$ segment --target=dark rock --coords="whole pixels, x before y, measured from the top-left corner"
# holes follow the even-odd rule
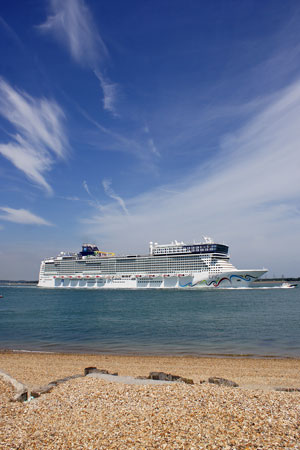
[[[277,391],[290,392],[300,392],[300,388],[287,388],[281,387],[283,388],[278,388],[274,389]]]
[[[31,392],[32,397],[36,398],[43,394],[48,393],[52,391],[54,387],[53,383],[52,385],[47,385],[36,388],[34,388]]]
[[[163,372],[150,372],[148,379],[156,380],[167,381],[173,381],[170,379],[170,375]]]
[[[238,387],[238,384],[233,381],[222,378],[216,377],[210,377],[208,380],[209,383],[231,387]]]
[[[193,385],[194,383],[192,379],[191,379],[180,377],[179,381],[183,382],[187,384]]]
[[[150,372],[148,379],[166,381],[176,381],[183,382],[189,384],[194,384],[193,380],[175,375],[169,374],[162,372]]]
[[[40,397],[41,393],[37,391],[35,391],[35,390],[31,392],[31,396],[35,399],[39,397]]]
[[[98,369],[95,367],[88,367],[84,369],[84,376],[89,375],[87,374],[94,373],[107,374],[117,376],[118,374],[117,372],[112,374],[108,371],[104,369]]]
[[[98,369],[95,367],[88,367],[84,369],[84,376],[88,375],[89,373],[98,372]]]

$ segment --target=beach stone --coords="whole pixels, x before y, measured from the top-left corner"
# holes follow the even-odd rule
[[[150,372],[148,379],[164,381],[176,381],[183,382],[189,384],[194,384],[193,380],[175,375],[169,374],[162,372]]]
[[[22,383],[19,382],[8,374],[3,371],[0,368],[0,377],[6,382],[10,383],[13,387],[15,391],[15,395],[14,396],[10,401],[15,402],[17,401],[22,402],[27,401],[27,400],[30,396],[27,386]]]
[[[280,387],[275,389],[276,391],[291,392],[300,392],[300,388],[290,388]]]
[[[173,381],[157,380],[149,379],[145,377],[139,378],[135,378],[131,376],[117,376],[110,374],[102,374],[97,372],[93,372],[89,374],[88,373],[87,378],[99,378],[106,381],[116,383],[122,383],[128,385],[158,385],[171,384],[172,382]]]
[[[52,391],[54,387],[54,385],[47,385],[43,386],[32,389],[31,393],[32,397],[36,398],[43,394],[44,394],[48,393]]]
[[[88,375],[89,373],[98,372],[98,371],[97,367],[88,367],[84,369],[84,376]]]
[[[24,389],[24,390],[17,392],[13,398],[12,397],[11,401],[16,402],[23,402],[27,401],[30,396],[27,389]]]
[[[173,381],[173,377],[169,374],[162,372],[150,372],[148,379],[164,381]]]
[[[193,380],[188,378],[180,377],[179,381],[183,382],[187,384],[193,385],[194,384]]]
[[[238,387],[238,384],[233,381],[224,378],[216,377],[210,377],[208,380],[209,383],[211,383],[224,386],[233,387]]]
[[[108,373],[110,372],[104,369],[98,369],[95,367],[88,367],[84,369],[84,376],[86,376],[91,373],[108,374],[106,375],[118,376],[118,372],[112,373]]]

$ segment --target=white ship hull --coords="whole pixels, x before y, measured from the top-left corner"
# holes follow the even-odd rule
[[[111,276],[93,275],[87,276],[81,275],[75,276],[42,276],[39,281],[38,286],[44,288],[58,288],[65,289],[69,288],[80,289],[154,289],[217,289],[247,287],[256,279],[263,275],[267,270],[238,270],[225,272],[212,275],[207,272],[175,275],[174,274],[160,275],[130,275]]]
[[[209,238],[205,238],[205,243],[184,244],[176,241],[169,244],[162,245],[150,243],[150,250],[149,255],[134,255],[116,256],[112,253],[100,251],[94,244],[83,244],[81,253],[67,253],[61,252],[59,256],[46,259],[41,263],[38,286],[43,288],[106,289],[172,289],[229,288],[246,287],[266,272],[266,270],[239,270],[230,263],[228,253],[228,245],[213,243]]]

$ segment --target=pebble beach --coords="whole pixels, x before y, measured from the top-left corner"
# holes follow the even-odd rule
[[[89,449],[93,450],[108,449],[235,449],[300,449],[300,391],[300,363],[299,359],[177,357],[133,356],[7,352],[0,352],[0,370],[32,389],[59,379],[83,373],[85,367],[91,366],[124,376],[145,377],[152,371],[161,371],[193,379],[194,385],[176,382],[164,385],[131,385],[86,377],[71,379],[54,387],[51,391],[27,402],[12,402],[14,391],[12,385],[0,377],[0,448],[4,450],[21,449]],[[208,382],[208,377],[221,377],[234,381],[239,387],[219,386]],[[291,392],[279,390],[289,388]]]

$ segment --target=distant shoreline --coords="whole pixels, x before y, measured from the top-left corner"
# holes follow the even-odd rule
[[[215,354],[211,353],[195,354],[166,354],[144,353],[132,352],[134,353],[126,352],[122,353],[106,352],[96,352],[85,350],[82,351],[78,350],[71,351],[63,350],[59,351],[59,350],[48,351],[44,350],[35,350],[4,348],[0,348],[0,355],[15,354],[33,354],[65,356],[105,357],[136,358],[166,358],[177,359],[175,358],[184,359],[213,359],[254,360],[291,360],[300,361],[300,356],[268,355],[244,354]]]

